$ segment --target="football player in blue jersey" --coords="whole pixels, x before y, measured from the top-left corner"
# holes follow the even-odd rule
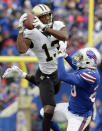
[[[68,73],[65,69],[63,56],[65,55],[60,51],[58,57],[58,78],[63,81],[71,85],[72,87],[71,94],[69,99],[69,103],[61,103],[57,104],[55,110],[54,115],[52,120],[57,121],[63,122],[67,120],[68,122],[68,124],[67,131],[82,131],[87,127],[91,120],[92,115],[92,111],[94,106],[96,96],[96,92],[100,82],[100,78],[99,73],[97,69],[97,65],[99,64],[100,59],[100,55],[97,49],[91,47],[89,48],[84,48],[80,50],[79,51],[75,56],[73,59],[70,55],[69,57],[69,55],[65,58],[68,63],[72,66],[72,68],[76,70],[76,72],[72,73]],[[41,113],[43,116],[43,110],[42,108]]]
[[[72,87],[69,103],[60,103],[56,105],[54,113],[52,120],[59,122],[63,122],[68,121],[68,124],[67,131],[82,131],[87,127],[90,122],[92,115],[92,111],[96,96],[96,92],[100,82],[100,77],[97,69],[97,65],[99,64],[100,59],[100,55],[98,51],[94,48],[90,47],[91,48],[84,48],[78,51],[78,52],[73,59],[70,55],[66,56],[64,52],[59,51],[58,56],[58,75],[59,79],[71,85]],[[66,60],[69,64],[70,64],[72,68],[76,70],[74,73],[69,73],[65,70],[64,61],[64,56]],[[8,72],[5,72],[3,77],[6,78],[9,76],[9,72],[12,76],[13,72],[13,71],[10,72],[10,69]],[[41,109],[41,114],[43,117],[43,109]],[[17,72],[17,76],[19,79],[20,75],[19,77]]]

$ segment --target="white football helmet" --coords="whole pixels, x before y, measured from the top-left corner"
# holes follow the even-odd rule
[[[47,5],[43,4],[39,4],[35,6],[32,10],[32,12],[34,15],[35,16],[39,17],[45,15],[46,14],[50,14],[51,16],[51,23],[50,23],[47,25],[51,27],[52,25],[52,14],[51,10]]]
[[[92,47],[85,47],[87,48],[83,48],[78,51],[74,57],[74,59],[78,60],[77,61],[77,65],[80,69],[80,67],[83,68],[88,68],[95,69],[96,68],[99,63],[100,65],[101,57],[101,56],[97,49]]]

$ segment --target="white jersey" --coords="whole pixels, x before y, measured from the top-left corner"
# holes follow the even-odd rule
[[[38,30],[38,29],[35,28],[32,30],[25,29],[24,33],[24,37],[30,39],[32,41],[33,45],[32,51],[34,52],[37,57],[39,61],[39,67],[42,72],[46,74],[50,74],[54,72],[55,70],[56,72],[57,66],[56,51],[56,47],[60,46],[59,45],[59,41],[53,36],[52,35],[50,36],[47,35],[47,36]],[[59,30],[64,27],[65,27],[64,23],[60,21],[55,21],[53,24],[53,29],[55,30]]]

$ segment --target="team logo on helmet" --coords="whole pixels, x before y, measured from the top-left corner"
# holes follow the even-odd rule
[[[86,53],[89,58],[94,60],[94,61],[96,65],[97,58],[95,54],[92,50],[88,50]]]

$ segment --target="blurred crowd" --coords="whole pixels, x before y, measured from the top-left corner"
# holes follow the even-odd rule
[[[67,30],[69,34],[68,47],[67,53],[71,54],[72,55],[79,49],[85,46],[88,40],[88,23],[89,5],[88,0],[0,0],[0,55],[3,56],[18,56],[20,55],[17,50],[16,43],[17,45],[17,37],[18,33],[17,26],[20,16],[25,12],[29,12],[35,5],[41,3],[49,5],[52,10],[53,16],[55,20],[63,20],[66,25]],[[13,78],[7,80],[1,79],[0,86],[0,110],[2,110],[15,101],[19,93],[20,86],[20,80],[14,80]],[[94,11],[94,33],[97,34],[101,32],[102,30],[102,0],[93,0],[95,1],[94,6],[95,6]],[[91,123],[90,126],[93,127],[98,128],[95,130],[91,130],[89,131],[101,131],[102,129],[102,122],[100,115],[102,115],[102,103],[99,101],[97,108],[99,109],[98,112],[97,119],[95,123]],[[31,75],[35,73],[38,66],[37,64],[31,63],[26,63],[28,71]],[[33,103],[32,106],[32,110],[34,115],[32,118],[33,120],[37,119],[38,120],[36,113],[37,108],[35,103]],[[1,67],[3,71],[8,67],[10,66],[10,63],[0,63],[0,71],[1,73]],[[26,55],[34,55],[30,50]],[[98,130],[98,129],[99,124],[101,126],[101,130]],[[32,88],[33,88],[33,84],[28,85]],[[19,66],[18,62],[13,64],[15,64]],[[63,99],[66,98],[63,95]]]
[[[70,48],[70,53],[72,54],[78,49],[82,47],[87,43],[88,37],[88,21],[89,5],[88,0],[0,0],[0,44],[0,52],[2,56],[9,56],[13,55],[15,56],[19,55],[19,54],[16,47],[16,40],[18,32],[17,27],[18,21],[22,13],[27,12],[33,7],[37,4],[42,3],[49,5],[52,10],[54,19],[59,19],[65,22],[69,36],[70,36],[68,45],[70,45],[69,50]],[[95,0],[95,5],[94,3],[95,8],[94,27],[94,31],[95,33],[99,33],[101,31],[102,27],[102,1],[100,0]]]

